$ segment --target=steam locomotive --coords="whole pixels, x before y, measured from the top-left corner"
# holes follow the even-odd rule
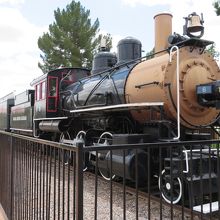
[[[128,37],[119,41],[117,56],[102,47],[100,51],[94,58],[92,71],[84,68],[62,68],[51,71],[32,81],[31,85],[34,86],[35,90],[29,90],[15,96],[11,94],[1,99],[0,110],[0,125],[1,129],[45,139],[68,143],[82,139],[86,146],[99,145],[147,143],[151,142],[197,140],[210,139],[211,130],[215,130],[215,127],[219,125],[220,101],[220,70],[214,58],[204,50],[214,42],[201,39],[204,32],[203,18],[194,13],[185,18],[184,36],[172,32],[172,15],[167,13],[155,15],[155,42],[154,53],[150,59],[141,57],[142,50],[140,41],[132,37]],[[134,151],[127,151],[126,156],[126,178],[134,180],[135,176],[132,170],[135,155]],[[100,173],[106,180],[123,174],[118,170],[112,171],[114,175],[111,178],[108,166],[100,162]],[[162,194],[166,201],[174,204],[180,201],[181,193],[179,188],[179,194],[172,196]],[[113,163],[122,164],[123,160],[120,152],[112,152]],[[147,154],[143,149],[138,152],[139,163],[144,163],[147,159]],[[105,152],[99,160],[109,160],[109,152]],[[158,161],[158,152],[153,152],[152,162]],[[205,127],[209,134],[200,133]],[[143,175],[147,170],[139,170]],[[94,159],[95,155],[86,159]],[[169,192],[168,181],[166,185]]]

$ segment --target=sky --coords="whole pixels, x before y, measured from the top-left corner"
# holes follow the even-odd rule
[[[30,82],[42,74],[41,70],[38,67],[38,62],[41,62],[40,56],[41,52],[38,48],[37,43],[38,38],[45,32],[47,32],[49,24],[53,23],[54,19],[54,12],[57,8],[64,9],[71,1],[69,0],[0,0],[0,98],[11,92],[17,94],[30,88]],[[117,42],[124,37],[131,36],[139,39],[142,43],[142,49],[146,52],[150,51],[154,46],[154,21],[153,17],[157,14],[163,12],[170,12],[173,16],[173,31],[182,34],[182,27],[184,23],[184,18],[194,11],[199,14],[203,13],[204,19],[205,33],[203,38],[209,40],[216,42],[216,49],[220,51],[220,38],[218,33],[220,25],[220,16],[216,16],[212,4],[213,0],[183,0],[179,1],[175,0],[112,0],[108,1],[98,0],[81,0],[80,2],[85,8],[90,10],[90,17],[93,22],[98,17],[100,24],[100,33],[110,33],[113,38],[113,50],[116,51]]]

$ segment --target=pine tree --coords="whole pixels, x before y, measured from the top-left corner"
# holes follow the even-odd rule
[[[213,56],[217,61],[219,60],[219,56],[220,54],[216,49],[216,44],[215,43],[211,45],[206,48],[206,52],[207,52]]]
[[[216,15],[219,16],[220,14],[220,0],[215,0],[217,1],[214,1],[213,5],[215,9]]]
[[[154,58],[155,48],[152,49],[152,50],[146,53],[146,58],[147,60],[150,59]]]
[[[39,66],[44,73],[61,66],[64,67],[85,67],[90,68],[92,65],[92,59],[98,48],[101,38],[98,34],[99,30],[99,22],[98,18],[92,23],[90,17],[90,11],[85,9],[79,2],[73,1],[65,7],[67,8],[62,10],[58,8],[54,13],[55,20],[53,24],[49,25],[49,31],[41,36],[38,40],[38,46],[43,53],[39,56],[42,58],[43,63],[39,63]],[[111,41],[111,36],[107,39]]]

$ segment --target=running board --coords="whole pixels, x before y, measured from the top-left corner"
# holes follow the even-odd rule
[[[203,214],[207,214],[213,212],[215,212],[219,210],[219,206],[218,201],[214,202],[201,205],[195,206],[194,205],[193,210],[199,212],[203,212]],[[211,209],[210,211],[210,207],[211,205]]]

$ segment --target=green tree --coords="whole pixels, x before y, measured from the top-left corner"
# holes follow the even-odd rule
[[[213,5],[215,9],[215,11],[218,17],[220,14],[220,0],[217,0],[213,2]]]
[[[101,35],[98,35],[99,29],[99,22],[98,17],[92,24],[90,17],[90,11],[85,9],[79,2],[73,1],[67,5],[65,9],[62,10],[58,8],[54,13],[55,21],[49,25],[49,31],[43,34],[38,40],[38,46],[43,53],[39,56],[42,58],[42,63],[39,62],[39,66],[44,73],[61,66],[68,67],[85,67],[90,68],[92,65],[92,60],[94,55],[97,51],[101,40]],[[107,34],[107,38],[111,47],[111,36]]]
[[[216,50],[216,46],[215,43],[211,45],[206,48],[206,52],[210,53],[216,60],[219,60],[220,53]]]
[[[152,50],[146,53],[146,58],[147,60],[150,59],[154,58],[155,48],[152,49]]]

